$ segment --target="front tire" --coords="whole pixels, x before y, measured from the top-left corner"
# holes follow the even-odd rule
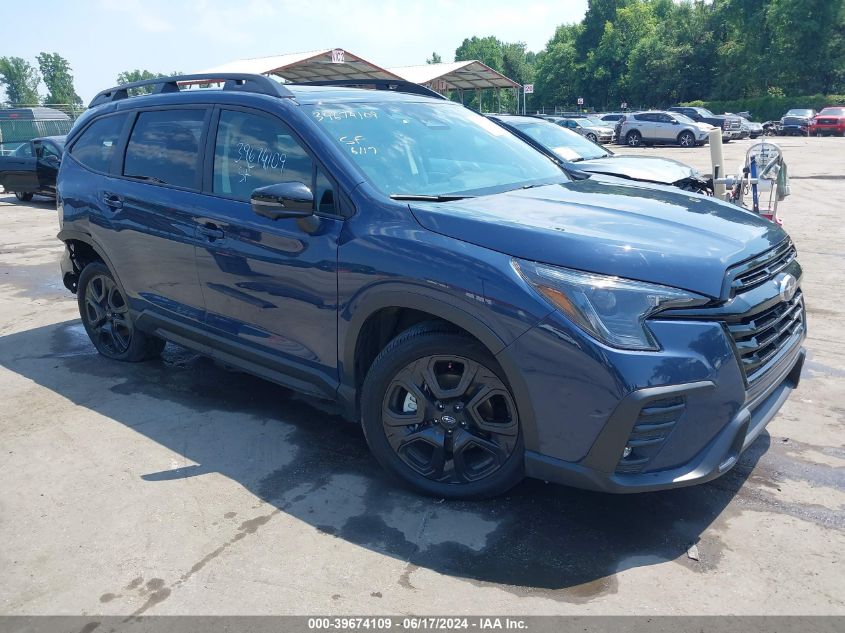
[[[86,332],[99,353],[111,359],[132,362],[138,362],[157,357],[164,348],[165,342],[136,329],[133,322],[126,299],[121,288],[108,268],[102,262],[92,262],[85,267],[79,277],[77,295],[80,314]]]
[[[594,143],[598,143],[598,139],[597,136],[593,133],[588,133],[586,136],[587,139]]]
[[[686,131],[681,133],[678,137],[678,143],[680,146],[685,148],[694,147],[696,143],[694,135],[690,132]]]
[[[15,192],[15,195],[18,200],[21,201],[27,202],[32,200],[34,194],[31,193]]]
[[[642,142],[642,136],[640,132],[636,130],[632,130],[627,133],[626,137],[626,144],[631,147],[637,147],[641,146]]]
[[[406,331],[389,343],[372,364],[362,388],[361,405],[363,430],[371,452],[386,470],[417,491],[428,495],[456,499],[478,499],[502,494],[524,477],[524,454],[522,434],[515,402],[499,365],[486,349],[475,340],[435,325],[423,324]]]

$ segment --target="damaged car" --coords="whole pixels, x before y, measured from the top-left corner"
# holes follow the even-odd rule
[[[712,195],[713,191],[712,179],[705,176],[692,167],[676,160],[647,156],[619,155],[581,135],[537,117],[512,115],[498,115],[489,117],[556,161],[571,174],[600,174],[656,184],[675,186],[683,190]]]

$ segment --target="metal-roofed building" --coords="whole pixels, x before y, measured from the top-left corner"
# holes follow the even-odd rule
[[[462,61],[390,68],[389,71],[408,81],[426,86],[443,94],[447,94],[451,91],[457,91],[460,96],[460,101],[464,103],[464,92],[475,92],[479,109],[481,109],[481,91],[494,90],[496,98],[496,111],[502,111],[499,89],[512,89],[517,103],[520,84],[477,60]]]
[[[441,92],[448,90],[473,90],[499,88],[506,88],[517,89],[521,85],[477,60],[463,61],[390,68],[389,71],[411,82],[421,84]]]
[[[482,91],[495,91],[497,111],[501,111],[500,89],[513,90],[518,104],[518,92],[520,84],[477,60],[389,68],[385,69],[344,49],[337,48],[307,52],[237,60],[218,66],[202,70],[198,74],[231,73],[249,73],[275,76],[292,83],[326,81],[379,79],[384,80],[402,80],[421,85],[446,95],[451,91],[458,91],[462,103],[466,90],[475,94],[480,108]]]
[[[343,49],[336,48],[307,52],[237,60],[198,72],[203,73],[247,73],[277,76],[289,82],[334,81],[352,79],[402,79],[391,72]]]

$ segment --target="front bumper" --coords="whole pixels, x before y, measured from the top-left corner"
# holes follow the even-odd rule
[[[640,412],[651,402],[675,396],[712,391],[716,386],[710,381],[637,390],[622,400],[602,433],[585,459],[576,464],[531,451],[526,452],[526,476],[566,485],[611,493],[630,493],[655,491],[704,483],[725,474],[737,463],[740,455],[762,432],[798,384],[805,357],[805,350],[799,345],[782,365],[772,370],[776,375],[766,389],[749,399],[730,421],[694,458],[679,466],[659,471],[631,474],[614,472],[623,448]]]
[[[808,134],[809,130],[809,125],[787,124],[789,125],[783,125],[778,127],[780,134],[800,134],[804,135]]]
[[[526,453],[525,468],[529,476],[572,486],[617,493],[659,490],[705,482],[727,472],[736,462],[740,453],[759,435],[797,385],[804,357],[805,325],[801,325],[766,363],[764,372],[746,375],[739,360],[749,352],[746,344],[740,349],[729,323],[720,316],[702,320],[692,315],[648,323],[662,349],[656,353],[616,350],[597,343],[557,313],[552,313],[497,355],[503,367],[515,368],[522,376],[522,384],[516,395],[523,420]],[[765,284],[747,292],[742,298],[727,306],[738,314],[746,313],[746,305],[760,307],[753,314],[765,315],[772,308],[759,299],[775,291]]]
[[[840,135],[845,133],[845,124],[839,124],[835,125],[827,124],[817,124],[810,127],[809,132],[811,134],[828,135],[826,134],[835,135]]]

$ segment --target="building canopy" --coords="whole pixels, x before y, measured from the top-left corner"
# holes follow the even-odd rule
[[[519,88],[520,84],[476,60],[402,67],[385,69],[343,49],[331,49],[266,57],[235,60],[219,66],[202,70],[200,74],[227,73],[245,73],[277,76],[289,82],[301,82],[374,79],[403,80],[429,87],[440,92],[451,90],[481,90],[501,88]]]
[[[455,62],[390,68],[389,71],[411,82],[428,86],[441,92],[449,89],[466,90],[501,88],[519,88],[521,85],[477,60]]]
[[[323,50],[266,57],[236,60],[219,66],[202,70],[201,74],[218,72],[275,75],[289,82],[333,81],[351,79],[401,79],[401,77],[343,49],[328,49]]]

